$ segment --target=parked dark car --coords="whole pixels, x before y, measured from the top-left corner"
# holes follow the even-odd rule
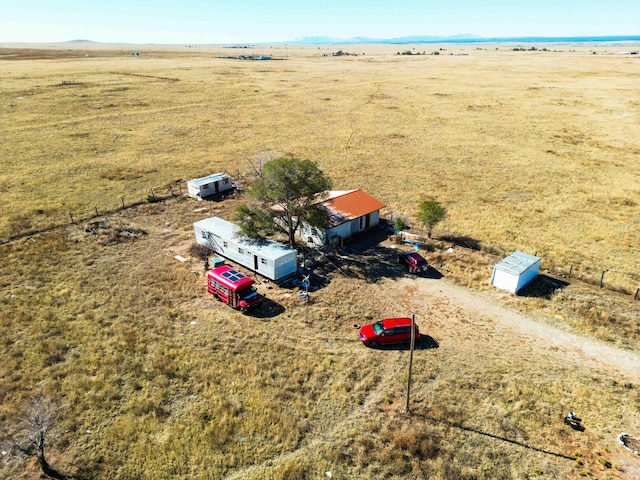
[[[381,320],[373,324],[362,326],[359,332],[359,336],[364,345],[372,347],[377,347],[381,345],[409,343],[411,339],[411,318],[392,318]],[[419,339],[419,329],[417,324],[414,325],[414,338]]]
[[[413,273],[428,272],[428,263],[419,253],[415,252],[398,252],[398,262],[403,264],[407,266],[409,272]]]

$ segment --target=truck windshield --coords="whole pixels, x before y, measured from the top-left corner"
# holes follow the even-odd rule
[[[238,292],[240,299],[247,300],[254,298],[254,297],[258,295],[254,287],[251,287]]]
[[[384,331],[384,328],[381,321],[380,323],[380,321],[373,324],[372,327],[375,334],[378,335]]]

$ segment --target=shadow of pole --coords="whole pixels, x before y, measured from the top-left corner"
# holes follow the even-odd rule
[[[466,427],[462,425],[446,422],[450,427],[458,428],[463,430],[506,442],[515,445],[548,455],[550,455],[568,460],[575,461],[576,458],[559,453],[553,452],[535,447],[531,446],[531,445],[514,440],[484,432],[470,427]]]
[[[456,423],[441,419],[431,417],[427,415],[423,415],[425,419],[435,422],[438,422],[446,425],[452,428],[455,428],[474,433],[511,444],[547,455],[553,456],[567,460],[575,461],[576,457],[569,456],[564,454],[550,451],[535,447],[529,444],[492,434],[473,428],[465,426],[459,423]]]

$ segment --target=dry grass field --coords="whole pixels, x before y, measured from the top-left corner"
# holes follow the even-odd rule
[[[514,51],[512,46],[279,46],[244,49],[76,45],[35,49],[0,48],[0,200],[0,312],[0,423],[10,425],[30,397],[41,390],[65,408],[60,427],[66,432],[49,451],[50,463],[71,479],[181,478],[296,479],[347,478],[523,479],[530,478],[639,478],[640,460],[615,442],[618,432],[640,435],[640,374],[595,360],[553,339],[523,334],[486,311],[451,301],[447,288],[455,283],[473,289],[483,302],[522,313],[541,325],[579,333],[637,358],[640,341],[640,300],[633,299],[640,282],[640,101],[636,93],[640,58],[617,53],[630,47],[546,45],[535,51]],[[317,161],[339,189],[362,188],[387,204],[386,217],[406,216],[412,228],[419,201],[435,197],[450,213],[424,254],[445,278],[408,279],[394,262],[391,242],[320,272],[328,283],[303,304],[295,292],[263,282],[259,287],[272,301],[256,316],[244,316],[212,300],[205,291],[203,262],[191,256],[192,222],[213,214],[228,218],[241,193],[221,202],[195,202],[178,195],[186,179],[224,169],[241,180],[252,163],[287,154]],[[542,256],[547,276],[572,273],[566,289],[514,298],[488,287],[493,262],[515,248]],[[354,324],[416,313],[424,337],[414,356],[411,417],[403,413],[409,351],[402,349],[369,350],[360,344]],[[36,462],[0,457],[0,476],[15,479],[39,478]],[[578,433],[561,422],[569,409],[582,416],[586,430]],[[274,56],[273,62],[219,58],[247,54]],[[149,195],[170,196],[166,201],[147,202]],[[395,55],[411,48],[428,55]],[[331,57],[339,49],[359,55]],[[604,270],[604,289],[597,286]]]

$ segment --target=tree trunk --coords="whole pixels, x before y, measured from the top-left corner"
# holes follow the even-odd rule
[[[289,246],[293,248],[295,245],[295,231],[293,219],[290,215],[287,219],[288,223],[288,228]]]
[[[50,466],[44,455],[44,451],[41,451],[36,457],[38,461],[40,467],[44,475],[53,478],[57,480],[67,480],[67,477],[56,470]]]

